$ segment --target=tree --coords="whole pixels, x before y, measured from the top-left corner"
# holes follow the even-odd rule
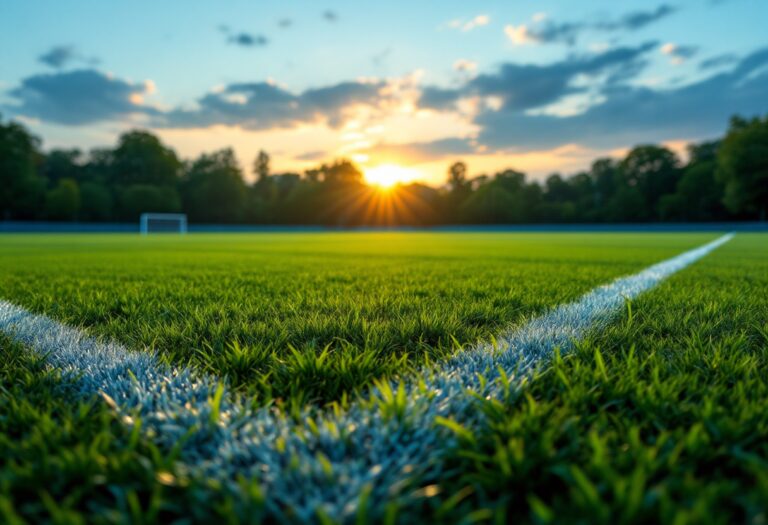
[[[470,190],[475,191],[481,186],[486,183],[490,180],[489,176],[485,174],[481,174],[474,177],[469,181]]]
[[[24,126],[14,122],[9,122],[4,125],[0,119],[0,219],[22,219],[36,218],[36,212],[41,208],[41,204],[44,198],[45,186],[44,181],[37,174],[37,169],[41,159],[39,148],[40,144],[39,140],[28,132]]]
[[[45,211],[48,218],[56,220],[75,220],[80,207],[80,192],[76,181],[72,179],[66,178],[60,180],[54,189],[48,191],[46,196]]]
[[[519,217],[516,213],[519,209],[519,201],[516,196],[502,187],[495,180],[480,187],[463,202],[460,207],[462,217],[470,224],[499,224],[519,222]]]
[[[311,169],[305,170],[304,175],[305,179],[310,182],[315,183],[319,182],[323,171],[319,168],[313,168]]]
[[[182,164],[175,153],[150,132],[136,130],[121,135],[115,148],[93,149],[86,157],[77,150],[56,149],[42,155],[39,141],[17,122],[0,123],[0,219],[115,220],[135,221],[141,212],[186,211],[193,221],[233,223],[237,222],[347,226],[380,224],[521,223],[546,220],[563,222],[592,221],[717,220],[728,218],[766,217],[768,213],[768,116],[750,120],[734,117],[725,140],[691,145],[688,164],[683,167],[674,152],[662,146],[644,145],[633,148],[623,159],[598,158],[588,170],[569,177],[553,174],[542,184],[526,181],[525,174],[511,169],[470,178],[467,165],[460,161],[450,164],[445,185],[437,189],[415,184],[399,186],[386,194],[365,184],[362,171],[349,160],[341,159],[298,173],[272,174],[269,154],[260,150],[253,163],[256,181],[248,187],[231,150],[221,150]]]
[[[268,154],[264,151],[260,150],[254,162],[254,166],[253,171],[257,177],[257,181],[259,182],[268,178],[270,174],[270,158]]]
[[[450,166],[448,172],[448,187],[450,192],[463,192],[467,186],[467,165],[461,161],[457,161]]]
[[[543,198],[544,202],[546,219],[559,222],[573,217],[574,211],[575,188],[571,185],[569,180],[564,178],[559,174],[552,174],[545,181]]]
[[[468,168],[466,164],[460,160],[450,165],[447,175],[447,194],[443,200],[441,208],[441,214],[445,222],[450,223],[457,223],[462,222],[475,212],[473,203],[466,207],[467,199],[473,194],[472,182],[467,179]]]
[[[54,149],[44,156],[42,165],[40,171],[42,176],[46,179],[49,186],[55,186],[61,179],[69,179],[77,181],[81,180],[83,171],[81,160],[81,151],[77,149],[66,150],[58,149]]]
[[[393,225],[427,226],[440,223],[439,209],[439,203],[441,196],[441,191],[421,183],[412,183],[403,185],[398,188],[398,197],[401,204],[391,208],[393,215]]]
[[[556,173],[549,176],[545,182],[545,195],[547,200],[554,203],[561,203],[574,199],[574,192],[572,187],[568,180],[564,179],[561,175]]]
[[[566,180],[571,188],[572,200],[572,207],[563,209],[562,216],[564,220],[572,222],[593,222],[600,219],[596,204],[596,192],[591,175],[587,172],[581,172],[570,177]]]
[[[254,162],[254,166],[253,171],[257,178],[253,187],[255,192],[256,196],[266,203],[275,199],[275,185],[272,177],[270,177],[270,156],[262,150],[260,150]],[[257,202],[256,206],[261,206]]]
[[[620,164],[620,181],[627,187],[636,189],[643,201],[643,206],[637,209],[636,220],[652,220],[659,217],[658,202],[663,195],[673,193],[680,177],[679,160],[672,151],[664,147],[652,145],[644,145],[633,148]],[[622,200],[632,193],[625,188],[622,192]]]
[[[114,150],[107,148],[94,148],[88,153],[87,160],[83,168],[83,179],[88,181],[99,182],[103,184],[113,186],[114,181],[112,176],[114,159]]]
[[[460,207],[465,220],[470,223],[491,224],[508,224],[530,222],[538,219],[542,194],[540,186],[536,183],[526,184],[524,173],[509,169],[495,174],[491,182],[481,186],[464,201]]]
[[[241,172],[231,149],[224,149],[210,154],[203,154],[191,164],[182,182],[182,193],[184,208],[192,220],[200,222],[227,223],[238,223],[244,218],[246,205],[248,198],[248,191]]]
[[[747,121],[739,118],[732,119],[730,128],[720,147],[717,157],[716,178],[725,185],[723,202],[729,211],[765,220],[768,216],[768,116]]]
[[[721,202],[723,191],[723,185],[715,176],[717,164],[716,159],[719,141],[713,141],[688,146],[690,161],[685,168],[674,193],[663,196],[659,202],[661,220],[692,220],[696,221],[715,220],[724,217],[726,212]]]
[[[351,185],[355,186],[363,184],[363,174],[355,164],[348,160],[344,159],[334,161],[330,166],[323,164],[320,169],[323,178],[323,182],[333,185]]]
[[[346,159],[339,159],[330,164],[322,164],[319,169],[319,183],[307,182],[312,191],[310,195],[302,195],[303,200],[311,209],[312,222],[319,224],[338,226],[350,226],[363,224],[365,220],[361,214],[367,201],[369,190],[363,181],[363,173],[355,164]]]
[[[85,181],[80,186],[80,219],[86,221],[105,221],[113,218],[113,213],[114,199],[111,192],[104,184],[97,182],[91,182]]]
[[[113,152],[111,162],[111,171],[116,185],[146,184],[160,186],[170,186],[174,187],[178,184],[179,176],[182,165],[174,151],[164,146],[157,137],[146,131],[135,130],[122,134],[119,139],[118,145]]]
[[[600,211],[596,214],[598,219],[605,220],[607,205],[614,195],[617,190],[620,181],[619,174],[619,168],[615,160],[610,158],[600,158],[593,162],[589,173],[594,189],[594,201],[595,205]]]
[[[165,187],[146,184],[134,184],[120,188],[118,194],[119,216],[122,220],[131,221],[138,221],[141,214],[148,212],[177,212],[181,210],[180,199],[177,190],[171,187]]]
[[[649,216],[649,211],[644,196],[636,186],[625,185],[618,188],[605,207],[604,214],[605,219],[610,222],[638,222],[647,221]]]
[[[277,191],[277,197],[280,199],[284,199],[299,184],[301,178],[298,173],[284,173],[280,174],[277,174],[272,177],[274,180],[274,184]]]

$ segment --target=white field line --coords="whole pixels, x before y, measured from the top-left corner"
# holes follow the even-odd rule
[[[144,434],[168,449],[181,443],[180,464],[193,475],[211,477],[238,491],[237,476],[259,481],[269,511],[278,518],[306,521],[317,517],[317,508],[335,520],[348,521],[355,516],[363,493],[368,493],[369,509],[375,513],[394,498],[404,503],[413,495],[406,483],[417,475],[434,480],[440,475],[440,457],[454,444],[452,432],[434,422],[437,416],[448,417],[473,429],[481,420],[472,395],[502,399],[509,387],[498,381],[502,369],[515,386],[558,347],[565,351],[588,331],[608,321],[626,302],[730,240],[731,234],[652,266],[636,274],[613,281],[529,321],[497,340],[495,348],[487,344],[462,352],[422,376],[388,384],[392,391],[403,388],[402,415],[393,415],[375,400],[387,398],[387,384],[373,389],[365,398],[352,403],[347,410],[308,410],[299,422],[272,408],[251,409],[244,398],[225,390],[217,412],[212,401],[221,382],[217,378],[163,365],[152,352],[132,352],[113,342],[100,342],[81,331],[0,300],[0,329],[46,357],[52,366],[75,376],[82,394],[104,393],[127,419],[140,417]]]

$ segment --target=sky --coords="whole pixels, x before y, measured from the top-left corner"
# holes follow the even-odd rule
[[[138,128],[151,130],[186,159],[231,145],[249,177],[253,160],[260,148],[271,154],[273,171],[299,171],[334,158],[350,158],[371,174],[396,164],[400,178],[440,185],[451,162],[464,159],[472,175],[514,168],[540,179],[553,172],[570,173],[587,167],[598,156],[619,155],[638,143],[664,143],[684,156],[685,144],[721,136],[731,115],[755,116],[768,113],[768,0],[576,1],[408,1],[180,0],[114,2],[99,0],[0,0],[0,114],[22,122],[43,140],[44,149],[77,147],[83,150],[113,145],[121,132]]]

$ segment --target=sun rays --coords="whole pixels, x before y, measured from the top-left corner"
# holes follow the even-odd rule
[[[388,189],[393,187],[398,184],[405,184],[410,183],[419,178],[420,174],[417,170],[410,168],[394,164],[382,164],[365,170],[365,178],[368,183],[383,189]]]

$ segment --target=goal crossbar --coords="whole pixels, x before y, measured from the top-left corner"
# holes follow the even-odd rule
[[[186,214],[168,213],[142,213],[140,217],[140,232],[142,235],[146,235],[150,233],[150,223],[154,221],[165,223],[172,223],[174,222],[178,224],[178,233],[183,234],[187,233],[188,226]]]

